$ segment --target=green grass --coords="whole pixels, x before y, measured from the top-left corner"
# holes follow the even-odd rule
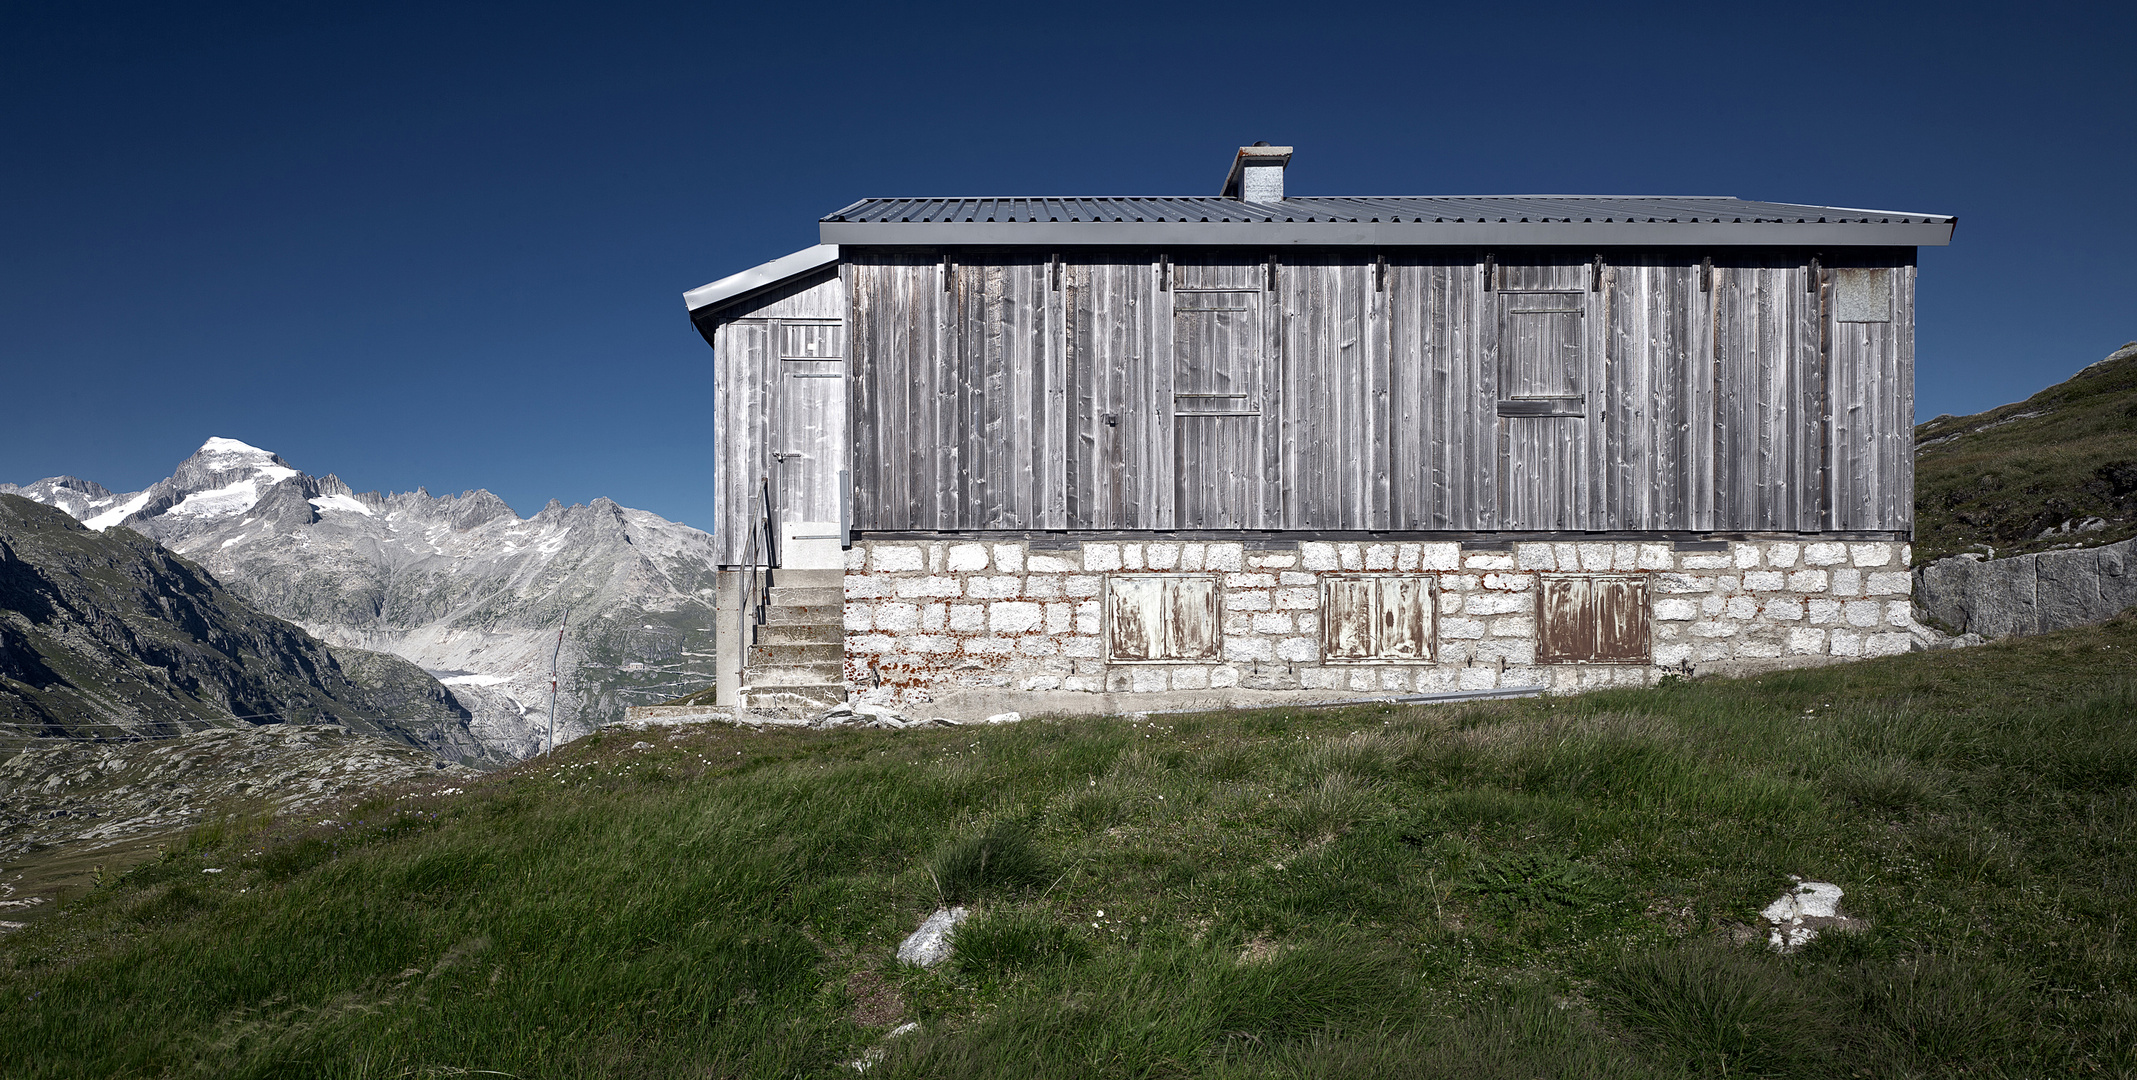
[[[2091,546],[2137,535],[2137,355],[2093,367],[2022,402],[1966,417],[1940,417],[1917,426],[1915,563],[1991,547],[1999,557],[2076,544]],[[2045,531],[2091,517],[2101,518],[2108,526],[2090,533],[2042,535]]]
[[[879,1053],[871,1077],[1862,1077],[2137,1076],[2137,619],[2046,637],[1742,680],[1703,680],[1554,700],[1027,723],[978,729],[600,734],[449,796],[374,801],[321,822],[224,822],[0,943],[0,1071],[18,1077],[852,1076],[846,1063]],[[1796,875],[1839,883],[1867,932],[1824,937],[1793,957],[1767,952],[1750,924]],[[975,906],[954,959],[933,970],[899,968],[891,953],[928,912],[948,898]]]

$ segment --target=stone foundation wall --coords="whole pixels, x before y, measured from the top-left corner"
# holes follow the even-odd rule
[[[1650,683],[1667,672],[1895,654],[1912,648],[1910,548],[1902,543],[1775,539],[1703,544],[1656,542],[1520,543],[1467,549],[1456,543],[1302,542],[1298,543],[1086,542],[1063,550],[1016,541],[964,542],[865,541],[847,551],[845,622],[848,679],[856,687],[986,687],[1033,691],[1147,692],[1237,688],[1399,694],[1539,686],[1560,690]],[[1541,574],[1638,574],[1647,582],[1652,650],[1648,663],[1539,664],[1537,599]],[[1218,584],[1218,658],[1208,663],[1109,663],[1105,630],[1107,579],[1113,575],[1150,572],[1210,575]],[[1432,575],[1438,587],[1434,660],[1330,662],[1322,658],[1323,578],[1377,574]]]

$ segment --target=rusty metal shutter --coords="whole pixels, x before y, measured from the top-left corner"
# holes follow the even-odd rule
[[[1537,658],[1540,663],[1648,663],[1651,653],[1646,576],[1543,575],[1539,584]]]
[[[1322,648],[1325,662],[1394,661],[1424,662],[1434,659],[1436,575],[1380,575],[1323,578]]]
[[[1219,658],[1217,578],[1203,575],[1117,575],[1108,579],[1106,618],[1109,658],[1115,662],[1186,661],[1212,662]]]

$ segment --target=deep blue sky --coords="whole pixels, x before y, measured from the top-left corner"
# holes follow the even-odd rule
[[[680,292],[815,242],[816,218],[866,195],[1214,193],[1235,146],[1259,139],[1298,147],[1288,187],[1300,194],[1613,193],[1718,194],[1959,215],[1955,245],[1921,252],[1917,414],[1967,413],[2023,397],[2137,337],[2137,6],[1719,5],[1642,9],[1603,5],[949,5],[118,5],[13,3],[0,17],[0,481],[73,473],[125,491],[153,483],[210,434],[242,439],[362,489],[494,490],[521,512],[601,496],[709,527],[709,351],[686,322]]]

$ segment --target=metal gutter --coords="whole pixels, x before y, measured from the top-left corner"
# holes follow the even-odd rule
[[[823,245],[888,246],[1217,246],[1676,247],[1909,247],[1949,245],[1955,225],[1949,221],[1895,223],[1781,222],[1116,222],[820,222]]]

